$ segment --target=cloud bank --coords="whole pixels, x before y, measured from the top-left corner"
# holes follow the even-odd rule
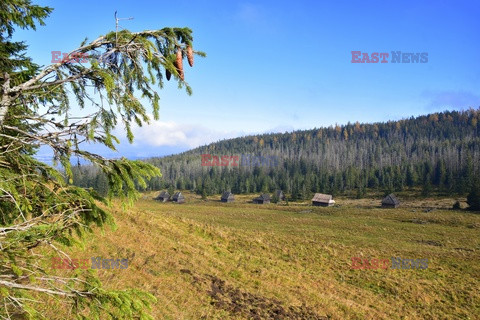
[[[241,136],[243,132],[237,131],[228,132],[224,131],[219,131],[205,127],[206,126],[187,124],[182,124],[171,121],[166,122],[162,121],[152,121],[150,125],[139,127],[137,126],[132,129],[135,137],[134,145],[139,144],[148,145],[154,147],[169,146],[193,148],[220,140]]]
[[[429,101],[426,106],[427,111],[439,111],[455,109],[466,109],[470,107],[476,108],[480,106],[480,96],[469,91],[463,91],[446,90],[442,91],[424,91],[421,96]]]

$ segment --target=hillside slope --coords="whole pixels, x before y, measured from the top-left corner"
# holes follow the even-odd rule
[[[99,270],[98,274],[107,288],[138,288],[152,293],[158,300],[153,309],[154,319],[324,319],[402,319],[473,319],[480,313],[479,266],[480,254],[480,216],[457,211],[441,209],[428,212],[419,209],[405,208],[393,210],[377,208],[379,199],[359,200],[336,199],[342,207],[318,208],[300,204],[292,206],[270,205],[263,206],[247,203],[253,195],[239,196],[234,204],[223,204],[218,201],[218,196],[202,202],[199,196],[187,193],[187,204],[179,205],[148,200],[155,194],[151,193],[129,210],[115,212],[118,230],[95,233],[87,242],[84,250],[65,248],[74,259],[95,257],[129,259],[128,269]],[[371,259],[390,259],[394,257],[429,260],[427,269],[352,269],[352,257]],[[46,316],[54,310],[56,319],[63,307],[54,308],[55,300],[45,302]],[[436,199],[423,205],[430,207],[441,201]]]
[[[292,195],[293,199],[306,199],[313,192],[341,193],[354,190],[360,198],[368,187],[388,192],[416,186],[422,187],[426,196],[433,187],[447,193],[464,194],[468,192],[474,177],[479,177],[480,149],[480,109],[461,112],[448,111],[397,121],[369,124],[354,124],[287,133],[267,134],[230,139],[197,148],[178,155],[146,160],[162,169],[163,177],[151,181],[149,189],[157,190],[171,186],[175,189],[188,189],[209,195],[231,189],[234,193],[265,192],[279,188]],[[202,153],[214,156],[260,156],[276,160],[277,165],[265,166],[256,164],[233,166],[231,162],[226,166],[202,166]]]

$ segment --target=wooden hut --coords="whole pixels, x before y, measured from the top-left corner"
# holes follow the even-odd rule
[[[153,199],[155,200],[163,202],[167,202],[170,198],[170,194],[166,191],[162,191],[156,198]]]
[[[383,208],[397,208],[400,204],[399,200],[398,200],[394,194],[390,194],[384,198],[381,203]]]
[[[336,203],[335,202],[332,198],[332,195],[323,194],[319,193],[315,193],[314,197],[312,199],[312,205],[315,206],[323,206],[325,207],[332,206]]]
[[[228,191],[227,191],[223,192],[223,193],[221,197],[221,202],[225,202],[229,203],[230,202],[234,202],[234,194]]]
[[[270,195],[268,194],[261,194],[260,196],[254,199],[253,198],[253,203],[258,204],[266,204],[270,203]]]
[[[172,201],[178,203],[183,203],[185,202],[185,198],[182,194],[181,192],[178,192],[174,194],[172,198]]]
[[[286,198],[282,190],[276,190],[275,193],[276,199],[278,199],[278,201],[285,201]]]

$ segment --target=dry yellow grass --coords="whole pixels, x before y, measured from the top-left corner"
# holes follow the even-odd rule
[[[281,310],[277,318],[300,318],[320,319],[327,316],[333,319],[474,319],[480,314],[480,272],[480,216],[458,211],[439,209],[427,212],[425,208],[452,206],[453,199],[416,200],[411,206],[393,210],[376,208],[380,201],[371,199],[359,200],[337,199],[338,207],[328,208],[314,208],[305,203],[285,205],[256,205],[249,203],[254,196],[237,196],[236,202],[231,204],[219,203],[219,195],[203,202],[198,196],[186,193],[187,204],[160,203],[152,200],[153,194],[149,192],[128,211],[116,210],[117,231],[96,232],[86,243],[84,250],[76,249],[70,252],[72,257],[85,258],[100,256],[107,258],[130,258],[129,268],[122,270],[100,270],[98,274],[106,287],[115,288],[136,287],[154,294],[158,300],[152,311],[156,319],[237,319],[254,318],[254,312],[262,312],[258,319],[269,318],[268,310]],[[351,259],[355,256],[366,258],[429,258],[428,268],[424,270],[351,270]]]

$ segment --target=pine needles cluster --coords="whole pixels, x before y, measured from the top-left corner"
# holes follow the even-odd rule
[[[138,32],[111,32],[90,42],[86,38],[78,48],[69,53],[73,56],[81,54],[90,58],[88,63],[75,63],[65,60],[42,69],[25,55],[26,44],[11,40],[16,27],[35,29],[52,12],[52,8],[35,5],[28,0],[5,0],[0,3],[0,306],[0,319],[22,318],[37,319],[44,318],[38,310],[38,295],[48,294],[65,300],[65,304],[78,319],[127,319],[132,318],[149,319],[148,306],[156,300],[152,295],[136,290],[113,291],[104,289],[92,270],[72,273],[71,277],[61,278],[50,274],[51,270],[40,264],[35,254],[37,247],[65,257],[56,244],[76,245],[78,240],[91,232],[93,226],[115,226],[108,204],[113,197],[120,197],[125,205],[132,204],[138,195],[135,186],[145,186],[149,178],[161,176],[158,168],[140,161],[131,161],[124,158],[112,160],[87,151],[82,147],[87,143],[99,143],[114,150],[119,141],[112,131],[121,123],[125,129],[128,140],[133,141],[132,125],[141,126],[150,121],[149,112],[139,100],[144,99],[153,106],[153,118],[158,119],[160,98],[156,90],[163,88],[163,80],[167,72],[174,76],[179,86],[191,94],[191,89],[171,59],[179,52],[181,57],[191,59],[192,53],[203,56],[202,52],[193,51],[192,31],[187,28],[168,28]],[[109,194],[104,198],[91,189],[85,189],[73,186],[71,157],[82,158],[97,166],[107,177]],[[34,156],[40,146],[49,146],[54,153],[54,164],[49,165],[36,160]],[[91,114],[72,117],[75,106],[96,110]],[[110,59],[99,59],[106,56]]]

